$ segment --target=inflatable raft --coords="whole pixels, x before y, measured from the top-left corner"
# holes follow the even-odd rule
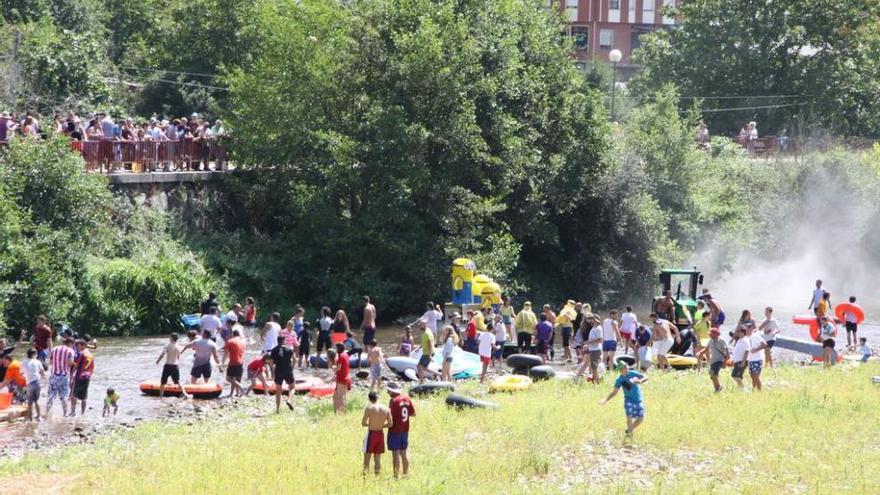
[[[196,384],[184,384],[187,394],[196,399],[215,399],[221,396],[224,389],[219,383],[200,383]],[[159,396],[160,392],[160,385],[158,381],[142,382],[139,386],[140,390],[144,395],[153,396]],[[164,395],[169,396],[178,397],[182,395],[182,391],[179,385],[169,384],[164,387]]]
[[[308,393],[310,397],[317,398],[321,398],[326,397],[332,395],[335,391],[336,387],[336,383],[330,383],[317,386],[311,387]]]
[[[489,386],[489,392],[514,392],[526,390],[532,385],[532,379],[527,376],[515,375],[505,375],[496,377]]]

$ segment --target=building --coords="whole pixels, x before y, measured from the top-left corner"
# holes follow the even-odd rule
[[[627,68],[634,69],[631,59],[632,52],[640,46],[640,36],[655,30],[673,26],[676,18],[663,16],[664,7],[675,4],[677,0],[554,0],[555,5],[569,22],[568,30],[570,35],[575,38],[575,57],[581,64],[596,59],[607,61],[609,52],[613,49],[621,50],[622,59],[618,66],[624,73]]]

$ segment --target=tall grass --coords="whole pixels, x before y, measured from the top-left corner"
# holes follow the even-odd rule
[[[411,478],[399,481],[390,479],[391,457],[386,454],[383,477],[361,479],[360,468],[363,430],[360,426],[360,409],[366,402],[358,395],[349,415],[333,416],[327,403],[303,405],[297,413],[259,418],[241,417],[201,421],[189,426],[154,422],[99,440],[96,445],[67,448],[53,454],[35,454],[18,461],[0,462],[0,470],[13,484],[20,474],[56,473],[77,476],[70,493],[233,493],[331,493],[335,494],[394,493],[438,494],[557,493],[567,489],[572,493],[876,493],[876,470],[880,465],[880,418],[880,389],[870,379],[880,368],[872,364],[853,369],[784,368],[767,372],[764,392],[712,391],[705,373],[653,373],[644,388],[648,416],[630,448],[623,449],[624,416],[621,397],[603,408],[597,402],[610,391],[611,379],[599,386],[558,381],[538,383],[525,393],[491,396],[501,407],[497,410],[455,410],[445,407],[442,398],[417,399],[410,438]],[[462,387],[471,394],[481,394],[478,384],[469,383]],[[646,454],[663,460],[659,466],[642,462]],[[584,446],[612,445],[610,452]],[[649,485],[633,483],[640,476],[649,480]]]

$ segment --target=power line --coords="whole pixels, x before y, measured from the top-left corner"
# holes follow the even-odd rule
[[[200,88],[223,91],[228,91],[230,88],[187,82],[159,79],[151,79],[147,82],[159,82],[173,85],[177,85]],[[105,75],[104,78],[105,82],[115,83],[130,84],[115,78],[110,75]]]
[[[731,111],[750,110],[754,110],[776,108],[780,108],[796,106],[800,106],[806,104],[802,102],[800,103],[783,104],[773,105],[758,106],[744,107],[739,107],[727,108],[715,109],[701,110],[700,113],[710,113]]]
[[[220,77],[220,75],[216,74],[199,73],[180,71],[169,70],[163,69],[141,68],[135,67],[119,67],[119,69],[125,70],[142,71],[177,74],[188,75],[213,78]]]
[[[757,99],[780,98],[812,98],[812,95],[757,95],[753,96],[679,96],[678,99],[728,99],[732,100],[739,99]],[[643,98],[639,96],[625,95],[619,97],[634,99],[640,99]]]

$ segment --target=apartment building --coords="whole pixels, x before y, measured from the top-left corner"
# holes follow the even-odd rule
[[[675,25],[675,18],[663,16],[664,6],[676,4],[676,0],[554,0],[554,6],[560,10],[569,22],[568,30],[570,35],[575,38],[575,58],[582,64],[594,59],[608,61],[608,54],[613,48],[622,52],[622,59],[618,66],[623,69],[631,67],[631,53],[640,46],[640,35],[659,29]]]

